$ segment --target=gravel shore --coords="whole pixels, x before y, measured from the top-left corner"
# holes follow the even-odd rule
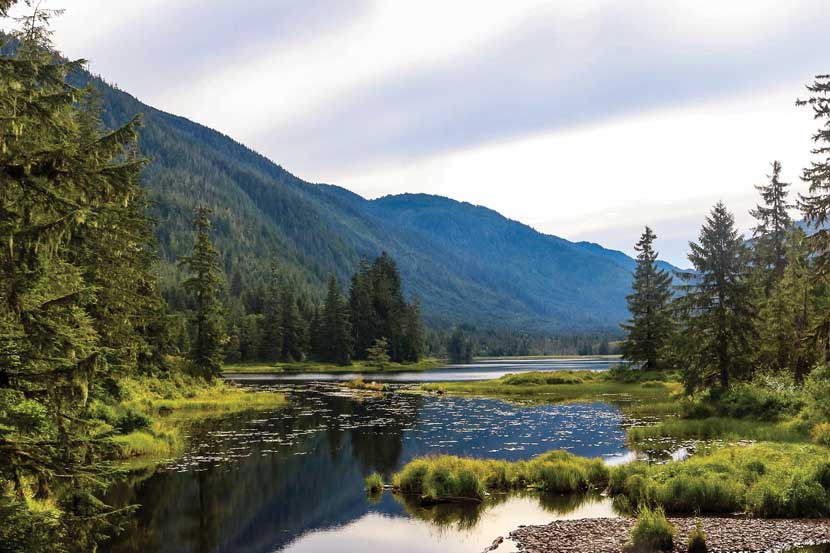
[[[711,553],[761,553],[785,551],[794,547],[830,542],[830,519],[758,519],[736,518],[700,518],[707,537],[707,545]],[[547,525],[522,527],[509,534],[521,552],[532,553],[619,553],[628,539],[629,531],[636,520],[623,518],[554,521]],[[685,553],[688,534],[695,524],[695,518],[671,518],[671,522],[677,530],[674,552]]]

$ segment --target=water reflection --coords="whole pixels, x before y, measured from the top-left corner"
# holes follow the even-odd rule
[[[117,504],[135,502],[143,505],[126,533],[101,549],[119,552],[266,552],[400,550],[424,552],[474,550],[521,524],[544,523],[567,512],[611,513],[610,503],[594,497],[566,496],[496,497],[480,505],[422,507],[387,492],[375,503],[368,501],[363,490],[363,478],[373,470],[389,476],[416,455],[443,453],[514,460],[528,458],[551,449],[565,448],[579,455],[610,458],[626,453],[621,413],[615,407],[602,403],[532,406],[511,405],[495,400],[395,394],[355,394],[330,385],[289,390],[290,408],[199,423],[192,428],[193,446],[186,456],[125,481],[112,490],[110,500]]]
[[[227,378],[242,382],[272,382],[276,381],[297,382],[315,381],[319,382],[351,380],[359,376],[367,380],[382,382],[405,382],[409,383],[422,382],[467,381],[499,378],[510,373],[539,371],[576,370],[605,370],[619,361],[614,358],[544,358],[529,360],[483,360],[468,364],[455,365],[424,371],[417,371],[354,373],[282,373],[260,374],[226,374]]]

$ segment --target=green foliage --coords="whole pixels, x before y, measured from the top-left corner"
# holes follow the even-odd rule
[[[756,516],[775,517],[822,517],[830,514],[830,495],[826,486],[830,470],[827,466],[828,449],[801,444],[764,443],[750,446],[730,446],[694,456],[684,461],[660,465],[648,465],[638,462],[611,468],[610,492],[625,496],[625,503],[632,508],[662,506],[667,512],[687,514],[745,512]]]
[[[672,276],[657,267],[657,255],[652,246],[656,236],[647,225],[644,232],[635,248],[638,253],[631,294],[626,297],[631,318],[628,323],[622,325],[627,335],[621,347],[623,358],[634,363],[642,363],[646,370],[658,368],[658,357],[666,345],[672,331],[672,322],[669,307],[669,302],[672,296]]]
[[[206,378],[213,378],[221,375],[221,367],[224,356],[224,349],[227,339],[220,296],[224,288],[225,282],[220,263],[220,255],[209,239],[211,224],[210,219],[211,209],[199,206],[196,210],[195,224],[197,231],[197,239],[192,254],[181,259],[179,265],[186,268],[190,275],[183,283],[184,289],[193,296],[195,305],[193,320],[195,336],[190,353],[190,358],[198,374]]]
[[[115,420],[114,427],[122,434],[128,434],[135,431],[145,429],[149,427],[151,423],[151,420],[149,416],[143,413],[138,412],[131,409],[128,409]]]
[[[811,432],[811,436],[813,443],[823,445],[830,446],[830,423],[819,423],[814,426]]]
[[[581,458],[564,451],[552,451],[527,461],[511,462],[444,456],[421,458],[412,461],[393,477],[393,486],[403,493],[420,495],[431,502],[455,498],[484,499],[485,490],[504,491],[533,488],[549,492],[564,493],[604,487],[609,480],[609,470],[601,460]]]
[[[364,489],[369,493],[377,493],[382,491],[384,484],[382,476],[379,473],[375,472],[366,477],[364,484]]]
[[[447,343],[446,349],[449,360],[453,363],[468,363],[472,361],[473,355],[473,348],[471,340],[464,334],[462,327],[456,327],[453,331]]]
[[[695,273],[682,276],[686,282],[683,288],[685,295],[678,301],[677,309],[684,315],[680,331],[693,337],[687,345],[691,350],[685,370],[685,385],[690,391],[716,383],[727,389],[732,378],[742,376],[748,364],[754,332],[754,307],[751,302],[751,289],[747,280],[748,253],[743,238],[736,229],[733,216],[720,201],[713,208],[700,232],[699,243],[690,243],[689,259],[695,267]]]
[[[700,520],[697,520],[694,528],[690,532],[688,536],[687,553],[708,553],[708,548],[706,542],[706,535],[701,524]]]
[[[385,337],[381,337],[376,339],[371,347],[366,352],[366,359],[367,363],[374,367],[381,368],[385,367],[390,361],[390,357],[388,353],[389,349],[389,344]]]
[[[624,550],[635,553],[652,553],[662,551],[672,551],[674,543],[675,529],[666,518],[665,514],[661,508],[651,509],[643,506],[640,511],[635,524],[630,533],[630,542]]]
[[[351,360],[353,339],[349,317],[348,306],[340,291],[336,277],[332,274],[323,308],[319,331],[320,335],[318,339],[318,355],[322,360],[344,365],[349,364]]]

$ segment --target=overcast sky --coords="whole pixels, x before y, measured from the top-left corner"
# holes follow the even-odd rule
[[[686,267],[687,240],[694,239],[709,207],[719,199],[725,201],[745,231],[753,224],[747,213],[756,200],[753,185],[763,182],[773,160],[779,159],[795,193],[806,189],[797,176],[810,158],[810,135],[816,126],[808,110],[793,106],[814,74],[830,72],[830,3],[825,0],[492,1],[298,0],[136,0],[46,0],[45,6],[67,10],[55,25],[55,43],[67,56],[89,58],[91,70],[150,104],[227,133],[308,181],[338,184],[370,198],[403,192],[428,192],[487,206],[544,232],[575,240],[589,240],[630,253],[645,223],[655,228],[663,258]]]

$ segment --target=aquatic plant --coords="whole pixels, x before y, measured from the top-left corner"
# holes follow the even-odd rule
[[[393,477],[393,485],[398,491],[408,494],[418,494],[426,501],[441,501],[457,499],[482,500],[487,490],[498,491],[520,490],[529,488],[550,492],[564,493],[604,487],[608,483],[609,471],[601,460],[581,458],[565,451],[552,451],[527,461],[512,462],[463,458],[451,456],[440,456],[417,459],[409,463]]]
[[[375,472],[366,477],[364,485],[364,489],[369,493],[378,493],[382,491],[384,484],[382,476],[379,473]]]

